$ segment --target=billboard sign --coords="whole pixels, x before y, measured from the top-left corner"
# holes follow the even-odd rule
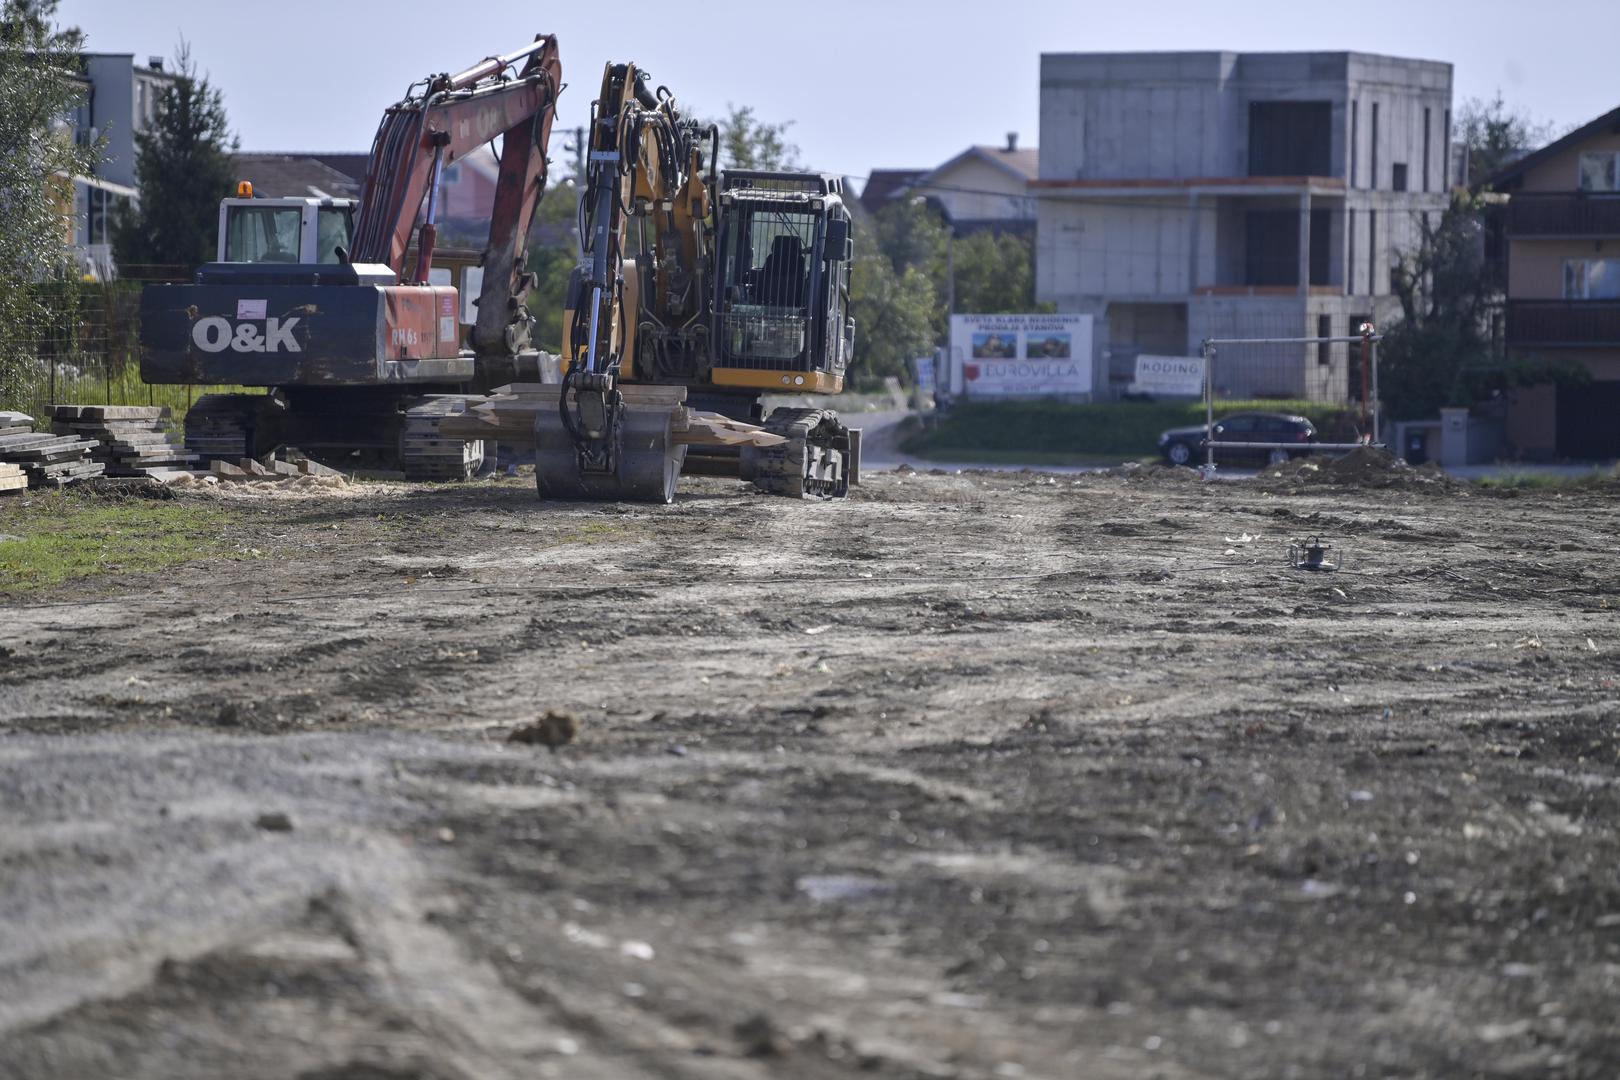
[[[1204,391],[1204,360],[1200,357],[1179,357],[1141,354],[1136,359],[1135,376],[1130,388],[1131,393],[1170,396],[1201,396]]]
[[[971,314],[951,316],[951,366],[953,389],[972,397],[1032,397],[1084,395],[1092,390],[1092,315]]]

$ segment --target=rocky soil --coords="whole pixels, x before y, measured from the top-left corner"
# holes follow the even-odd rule
[[[1364,462],[1208,485],[1159,467],[1090,476],[879,474],[839,506],[763,499],[722,480],[688,480],[672,507],[540,504],[524,482],[181,494],[229,511],[230,542],[259,556],[6,596],[0,629],[0,1077],[603,1078],[1613,1077],[1620,1069],[1620,502],[1605,488],[1495,493]],[[1286,547],[1316,533],[1345,556],[1338,574],[1291,571]]]

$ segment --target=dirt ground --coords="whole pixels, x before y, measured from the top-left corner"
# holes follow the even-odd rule
[[[11,595],[0,612],[0,1077],[702,1078],[1611,1077],[1620,1072],[1620,511],[1614,487],[1497,493],[1381,470],[1203,484],[1152,466],[1128,475],[880,473],[839,506],[763,499],[722,480],[687,480],[674,506],[540,504],[524,481],[181,494],[229,510],[228,542],[261,556]],[[1349,563],[1335,576],[1290,571],[1286,544],[1313,532],[1343,546]],[[507,740],[550,709],[575,714],[578,736],[557,750]]]

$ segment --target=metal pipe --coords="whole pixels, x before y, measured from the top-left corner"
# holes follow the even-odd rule
[[[1365,340],[1361,335],[1354,336],[1334,337],[1263,338],[1217,339],[1206,339],[1206,344],[1211,345],[1276,344],[1349,343],[1359,343]],[[1381,341],[1384,335],[1374,334],[1369,339],[1373,341]]]
[[[588,346],[586,361],[586,372],[595,373],[601,298],[602,289],[598,283],[593,289],[592,309],[589,329]]]
[[[1206,455],[1206,469],[1212,474],[1215,468],[1213,444],[1210,440],[1213,430],[1213,369],[1216,350],[1214,339],[1204,339],[1201,351],[1204,359],[1205,377],[1206,431],[1207,450]]]
[[[1378,442],[1364,443],[1277,442],[1242,442],[1222,440],[1212,441],[1207,444],[1212,452],[1216,446],[1226,449],[1281,449],[1305,451],[1312,450],[1351,450],[1367,446],[1380,447],[1384,445]]]
[[[1371,371],[1372,391],[1373,426],[1371,434],[1374,441],[1378,440],[1381,434],[1380,419],[1380,407],[1377,362],[1377,338],[1370,338],[1368,345],[1370,356],[1369,366]]]
[[[489,57],[470,68],[449,78],[448,85],[450,89],[461,89],[482,79],[501,72],[514,63],[539,51],[552,41],[552,37],[543,37],[524,47],[504,56]]]

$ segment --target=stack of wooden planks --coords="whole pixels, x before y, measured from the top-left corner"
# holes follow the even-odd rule
[[[96,440],[35,430],[33,418],[22,413],[0,412],[0,462],[19,467],[25,472],[29,488],[58,487],[103,474],[105,467],[102,462],[91,460],[90,453],[98,444]]]
[[[166,426],[169,411],[166,407],[117,405],[58,405],[52,407],[52,431],[57,434],[94,439],[99,444],[92,452],[92,459],[103,463],[108,476],[166,478],[175,472],[188,470],[198,459],[198,455],[190,452]]]
[[[465,411],[440,421],[439,432],[444,437],[472,440],[483,439],[518,447],[535,445],[534,430],[537,416],[543,411],[558,414],[561,387],[554,384],[516,383],[497,388],[482,401],[470,401]],[[672,441],[677,445],[702,446],[770,446],[786,441],[784,437],[764,430],[759,426],[711,412],[692,409],[684,404],[687,388],[679,386],[639,385],[624,384],[618,388],[629,408],[669,408],[672,413]]]

